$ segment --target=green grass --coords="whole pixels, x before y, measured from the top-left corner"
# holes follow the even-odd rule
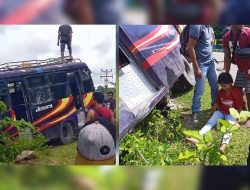
[[[74,164],[76,153],[77,142],[73,142],[73,143],[66,145],[62,145],[54,147],[46,152],[39,152],[38,154],[38,158],[36,161],[36,165],[74,165]]]
[[[227,151],[228,159],[229,160],[228,165],[246,165],[248,150],[249,143],[250,129],[248,129],[243,127],[238,130],[238,131],[234,132],[232,139],[226,151]],[[201,101],[201,113],[199,117],[199,123],[196,127],[197,131],[198,130],[202,127],[203,127],[206,122],[206,116],[209,111],[211,111],[211,103],[210,88],[208,82],[206,82],[206,84],[204,94]],[[191,109],[193,93],[193,90],[189,92],[180,97],[176,98],[176,102],[182,107],[180,111],[182,111],[188,114],[191,114]],[[220,138],[221,134],[220,132],[216,130],[216,126],[213,130],[213,135],[216,137]]]

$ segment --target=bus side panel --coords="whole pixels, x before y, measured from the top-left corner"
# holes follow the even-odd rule
[[[124,50],[133,60],[141,69],[156,87],[163,86],[167,87],[170,90],[184,70],[184,64],[181,57],[179,50],[179,35],[174,26],[172,25],[136,25],[134,26],[120,26],[120,45]]]
[[[71,118],[71,122],[74,126],[73,127],[75,130],[78,126],[78,123],[76,109],[73,96],[70,96],[70,97],[58,100],[54,100],[53,102],[37,106],[32,109],[33,120],[33,124],[36,126],[36,130],[45,134],[45,136],[55,138],[59,136],[59,126],[68,119]],[[46,108],[50,108],[46,110],[44,110]]]
[[[87,93],[83,93],[82,96],[83,103],[84,107],[88,109],[92,107],[93,105],[93,92],[85,92]]]

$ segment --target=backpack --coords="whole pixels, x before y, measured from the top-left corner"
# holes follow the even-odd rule
[[[189,38],[189,35],[190,25],[186,25],[182,32],[181,31],[180,38],[181,47],[180,50],[181,54],[185,56],[185,57],[189,57],[188,50],[187,50]],[[201,33],[201,34],[198,40],[198,41],[202,38],[203,34],[202,26],[200,27]]]
[[[189,39],[189,33],[190,25],[186,25],[182,32],[181,31],[180,38],[181,47],[180,50],[181,54],[185,56],[185,57],[189,57],[187,49],[187,47]]]
[[[239,39],[242,32],[242,29],[238,34],[236,40],[233,40],[233,33],[231,29],[230,32],[230,36],[229,41],[231,41],[233,46],[233,49],[231,53],[231,63],[235,64],[234,62],[234,58],[235,54],[237,54],[239,58],[249,58],[250,56],[250,48],[240,48],[239,45]],[[249,39],[248,42],[248,43],[250,47]]]

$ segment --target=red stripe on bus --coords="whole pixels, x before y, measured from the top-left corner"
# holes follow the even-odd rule
[[[150,33],[138,40],[132,44],[129,48],[131,52],[135,52],[134,51],[138,45],[139,45],[146,41],[155,35],[161,28],[161,26],[159,25],[155,28],[157,29],[155,29]]]
[[[149,46],[150,45],[163,38],[167,36],[171,30],[169,27],[168,30],[160,35],[159,35],[156,37],[152,36],[151,38],[153,39],[147,41],[141,45],[140,46],[136,46],[133,52],[132,52],[135,56],[138,52],[138,51],[144,48]],[[161,28],[160,30],[157,32],[160,32]],[[157,35],[157,34],[158,33],[154,34]]]
[[[70,116],[76,112],[76,108],[74,106],[70,111],[62,116],[55,119],[53,119],[55,120],[43,125],[38,128],[37,129],[38,132],[41,132],[46,129],[52,126],[54,126],[54,125],[59,123]]]
[[[171,46],[171,44],[177,40],[178,40],[178,35],[176,35],[174,39],[169,43],[160,49],[155,53],[146,59],[142,64],[143,69],[147,70],[148,69],[156,63],[165,56],[171,51],[177,47],[178,43],[177,43],[172,47],[168,49],[167,48]]]

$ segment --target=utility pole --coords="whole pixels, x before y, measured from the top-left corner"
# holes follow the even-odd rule
[[[109,69],[103,70],[105,69],[101,69],[101,72],[105,74],[101,75],[100,76],[101,79],[104,78],[104,83],[106,94],[108,90],[108,82],[109,84],[108,78],[113,78],[112,69],[108,70]],[[109,74],[110,73],[112,74]]]

